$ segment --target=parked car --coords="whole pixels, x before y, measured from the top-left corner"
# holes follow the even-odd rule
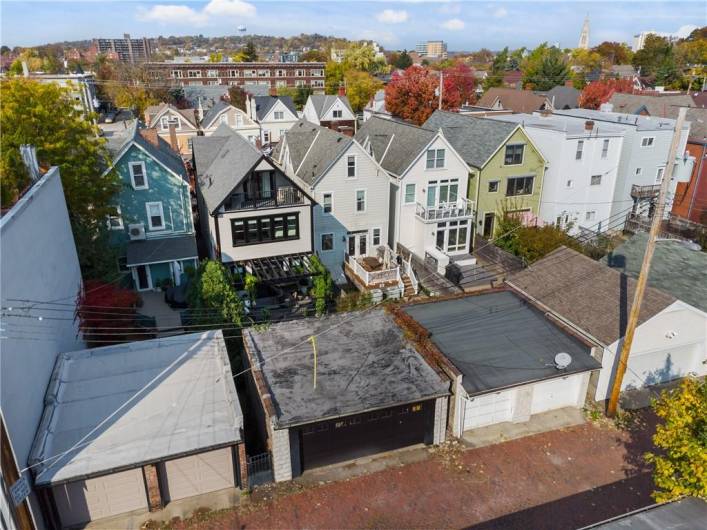
[[[112,123],[116,120],[117,112],[115,111],[108,111],[104,116],[104,122],[107,123]]]

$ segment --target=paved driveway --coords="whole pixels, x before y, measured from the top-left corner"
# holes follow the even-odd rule
[[[251,503],[234,510],[211,514],[176,524],[176,528],[224,529],[275,528],[387,528],[569,529],[583,526],[651,504],[650,494],[652,487],[649,469],[643,464],[641,456],[650,446],[650,436],[654,429],[654,419],[644,412],[640,426],[622,432],[609,425],[589,423],[491,446],[459,452],[442,450],[424,460],[345,481],[320,485],[299,491],[290,484],[289,492],[262,499],[262,492],[255,492]]]

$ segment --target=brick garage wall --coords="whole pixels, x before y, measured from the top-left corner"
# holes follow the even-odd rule
[[[440,444],[444,442],[446,438],[447,417],[448,403],[448,397],[440,397],[435,400],[434,428],[433,437],[433,444]]]
[[[148,507],[150,512],[158,511],[164,507],[164,503],[162,499],[157,469],[156,464],[151,464],[143,466],[143,476],[144,476],[148,500]]]

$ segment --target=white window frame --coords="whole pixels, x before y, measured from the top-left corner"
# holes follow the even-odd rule
[[[115,207],[116,209],[116,215],[109,214],[107,217],[107,224],[109,230],[124,230],[121,207],[119,205]],[[112,221],[117,219],[117,224],[113,226]]]
[[[657,169],[655,181],[656,185],[661,183],[665,173],[665,167],[659,167]]]
[[[214,69],[207,69],[206,72],[206,77],[209,78],[217,78],[219,73],[218,70]]]
[[[382,239],[382,229],[378,227],[373,227],[371,233],[371,244],[372,248],[374,248],[381,245]],[[378,242],[376,244],[376,237],[378,238]],[[376,235],[376,231],[378,232],[377,237]]]
[[[597,186],[601,185],[602,179],[602,175],[600,174],[596,174],[598,175],[591,175],[590,178],[590,186]],[[594,182],[596,176],[597,178],[598,176],[598,182]]]
[[[403,190],[404,195],[403,196],[403,203],[407,205],[412,205],[416,204],[416,183],[410,183],[406,184]],[[413,193],[412,201],[408,201],[407,198],[407,190],[411,185]]]
[[[603,142],[601,156],[602,159],[606,159],[608,156],[609,147],[610,141],[609,139],[604,139]]]
[[[655,141],[655,137],[653,136],[647,136],[641,138],[641,146],[642,148],[653,147]]]
[[[240,113],[236,113],[236,127],[240,127],[243,126],[244,122],[243,117]]]
[[[357,178],[358,174],[357,171],[358,167],[357,160],[357,155],[347,155],[346,159],[347,177],[347,178],[354,179],[352,178]],[[353,176],[349,175],[349,170],[351,167],[350,163],[353,158],[353,168],[354,172]]]
[[[263,143],[266,144],[270,143],[271,139],[271,135],[269,130],[264,129],[263,132]]]
[[[583,157],[584,140],[578,140],[576,148],[575,156],[575,160],[577,161],[581,161]]]
[[[325,215],[332,215],[334,206],[334,192],[322,192],[322,210]],[[327,196],[329,197],[330,209],[329,211],[326,211],[326,200]]]
[[[166,230],[166,218],[165,220],[163,205],[161,201],[156,201],[152,202],[146,202],[145,205],[147,217],[148,225],[150,231],[162,231]],[[152,216],[150,212],[150,207],[155,205],[159,207],[161,219],[162,219],[162,227],[155,227],[152,222]]]
[[[274,111],[274,120],[284,120],[284,111]]]
[[[188,70],[187,73],[187,77],[190,78],[198,78],[202,77],[202,71],[200,70]]]
[[[488,193],[498,193],[500,189],[500,180],[496,179],[494,180],[490,180],[488,183]],[[493,191],[492,192],[490,188],[491,184],[495,184],[494,183],[496,184],[496,189]]]
[[[335,241],[334,234],[332,233],[322,233],[320,237],[320,246],[321,252],[331,252],[335,250]],[[325,236],[330,236],[332,242],[331,249],[324,249],[323,241]]]
[[[229,71],[229,77],[239,77],[239,73],[238,70],[232,69],[230,70]]]
[[[228,126],[228,114],[226,113],[219,115],[219,124],[227,124]]]
[[[343,117],[343,110],[339,109],[335,109],[332,111],[332,115],[334,119],[341,118]],[[338,112],[338,116],[337,114]]]
[[[367,210],[367,189],[355,189],[355,199],[354,212],[357,214],[365,214]],[[363,210],[358,210],[358,196],[359,192],[363,192]]]
[[[425,166],[426,170],[443,169],[446,167],[446,148],[433,149],[435,148],[426,150],[425,159],[426,161]],[[429,157],[430,152],[432,152],[435,154],[431,160]],[[441,165],[439,165],[440,159],[439,153],[442,152],[441,161]],[[430,161],[433,162],[432,167],[428,166]]]
[[[181,130],[181,119],[177,116],[171,114],[167,114],[167,115],[160,117],[160,126],[162,131],[168,131],[170,126],[170,125],[174,124],[176,131]]]
[[[146,167],[144,161],[131,161],[128,166],[131,179],[132,186],[134,190],[142,190],[149,189]],[[138,165],[142,167],[142,174],[144,181],[144,186],[137,186],[135,182],[135,177],[133,168]]]
[[[596,210],[592,210],[594,211],[586,211],[585,214],[585,221],[592,221],[596,220]]]

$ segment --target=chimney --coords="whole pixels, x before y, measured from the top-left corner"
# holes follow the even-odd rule
[[[273,86],[272,85],[269,89],[269,95],[274,97],[278,96],[278,92],[277,87]]]
[[[22,61],[22,65],[23,75],[26,79],[27,78],[29,77],[29,71],[28,64],[26,61]]]
[[[169,125],[170,143],[171,147],[175,152],[179,153],[179,147],[177,139],[176,128],[174,124]]]
[[[344,85],[340,85],[338,89],[338,95],[344,97],[342,96],[346,96],[346,88]]]
[[[203,119],[204,116],[204,112],[201,99],[201,95],[198,98],[198,104],[196,112],[198,122],[201,123]]]
[[[158,135],[156,129],[140,129],[140,134],[144,139],[152,144],[157,147],[159,144],[159,140]]]
[[[589,131],[593,130],[594,126],[594,121],[590,120],[586,120],[588,121],[585,121],[585,127],[584,127],[586,131]]]

